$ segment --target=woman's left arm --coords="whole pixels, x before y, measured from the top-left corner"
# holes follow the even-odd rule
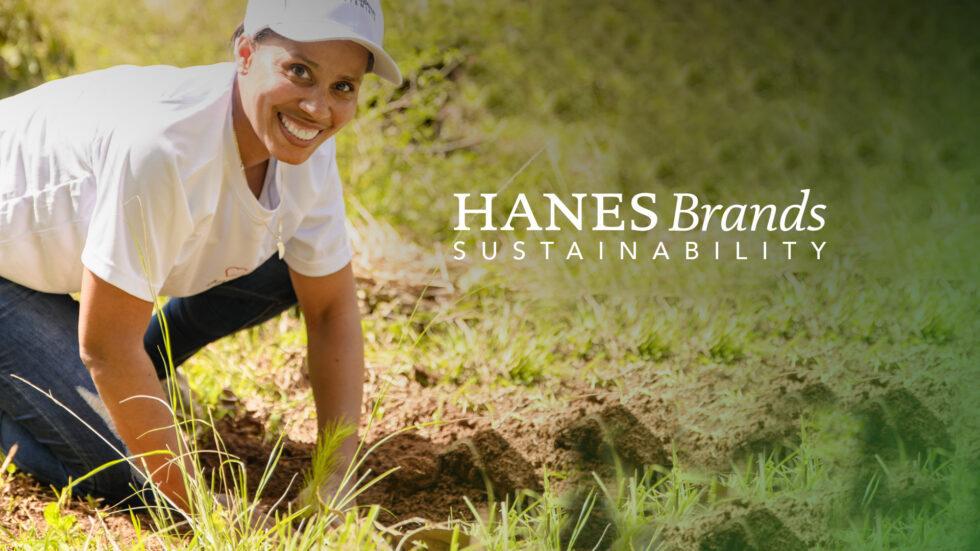
[[[307,331],[309,378],[314,397],[319,431],[332,422],[341,421],[357,428],[360,420],[363,395],[364,373],[363,335],[351,266],[349,264],[336,273],[321,277],[309,277],[290,270],[291,280],[304,316]],[[337,464],[338,472],[342,474],[353,459],[358,440],[356,430],[354,435],[348,438],[340,448],[341,456]]]

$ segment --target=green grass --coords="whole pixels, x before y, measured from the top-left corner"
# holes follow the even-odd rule
[[[628,395],[650,391],[623,383],[629,373],[649,373],[666,389],[683,389],[725,373],[711,406],[738,423],[758,375],[779,369],[815,371],[840,394],[859,393],[874,378],[916,386],[941,383],[949,389],[946,415],[958,450],[942,467],[910,458],[896,467],[854,455],[860,438],[848,419],[815,416],[792,447],[774,446],[715,473],[682,465],[607,482],[583,502],[547,492],[496,505],[476,522],[455,525],[490,549],[562,549],[562,527],[579,519],[582,509],[611,509],[619,549],[637,548],[740,500],[780,510],[784,499],[820,499],[841,518],[827,528],[826,548],[916,549],[968,547],[976,519],[977,398],[969,383],[976,380],[978,183],[980,154],[975,136],[980,52],[970,33],[975,7],[829,3],[806,6],[791,2],[739,4],[611,2],[598,6],[560,0],[528,4],[429,1],[386,3],[390,46],[410,81],[403,90],[367,81],[358,118],[340,137],[340,158],[353,225],[364,234],[369,267],[428,281],[429,269],[397,261],[409,245],[446,252],[452,240],[453,192],[640,192],[691,191],[712,202],[780,202],[809,187],[828,207],[827,260],[787,262],[503,262],[449,266],[456,291],[443,301],[380,299],[364,320],[368,364],[396,380],[423,368],[444,391],[442,399],[479,411],[471,389],[513,386],[547,404],[556,380],[565,378]],[[232,1],[141,3],[57,0],[44,13],[73,51],[79,72],[118,63],[196,64],[223,60],[242,6]],[[223,390],[262,407],[273,433],[312,419],[311,397],[300,381],[305,340],[300,319],[294,313],[215,344],[186,365],[196,394],[220,416]],[[368,549],[388,549],[373,509],[341,515],[336,526],[325,516],[263,532],[246,527],[243,515],[209,506],[203,487],[199,496],[205,514],[193,538],[172,536],[142,525],[139,538],[175,548],[306,548],[311,542]],[[869,469],[947,481],[947,498],[894,512],[852,506],[853,477]],[[107,547],[107,531],[87,526],[56,506],[46,521],[9,541],[28,547]],[[255,497],[239,477],[226,481],[247,511]],[[628,235],[646,247],[676,235]],[[469,242],[501,236],[474,232],[464,236]],[[587,247],[596,236],[567,234]],[[877,486],[869,485],[866,502],[872,505]]]

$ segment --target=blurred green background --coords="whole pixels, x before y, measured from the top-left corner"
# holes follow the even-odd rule
[[[563,355],[552,348],[556,339],[571,342],[590,372],[618,359],[616,348],[576,331],[617,333],[631,359],[660,362],[659,346],[679,357],[688,348],[726,365],[752,355],[785,358],[827,352],[826,371],[848,382],[885,371],[894,383],[941,379],[953,390],[948,413],[957,453],[948,472],[955,490],[892,523],[906,544],[966,548],[980,541],[970,528],[980,509],[977,424],[978,234],[980,227],[980,39],[980,4],[975,2],[793,1],[700,2],[580,1],[508,2],[410,0],[385,3],[388,47],[408,79],[397,89],[370,78],[362,92],[360,117],[340,137],[343,174],[353,217],[361,206],[409,240],[426,247],[450,244],[456,192],[657,192],[693,191],[709,202],[786,203],[808,187],[827,208],[827,227],[817,235],[828,242],[825,261],[648,263],[513,263],[487,273],[478,289],[456,306],[475,326],[493,332],[504,306],[517,305],[526,319],[518,326],[536,342],[524,342],[517,363],[500,362],[506,378],[531,385],[562,371]],[[192,65],[230,59],[229,37],[243,14],[241,1],[0,0],[0,95],[59,76],[122,63]],[[458,384],[472,371],[498,372],[466,357],[471,341],[458,338],[455,328],[433,323],[409,354]],[[588,292],[604,303],[634,302],[641,314],[585,323],[576,301]],[[853,529],[864,544],[885,536],[880,522]],[[688,297],[689,306],[667,309],[655,297]],[[908,535],[929,523],[932,541]],[[480,349],[490,359],[503,347],[498,343]],[[640,240],[656,241],[666,236],[653,232]]]
[[[373,80],[363,93],[361,119],[342,139],[348,188],[371,211],[423,243],[452,237],[453,191],[497,191],[536,151],[546,153],[519,175],[507,191],[653,191],[664,200],[671,191],[693,191],[709,202],[773,202],[793,200],[805,186],[830,207],[826,238],[837,253],[871,254],[868,268],[968,276],[962,262],[977,228],[980,101],[980,41],[974,39],[979,7],[970,2],[743,2],[588,2],[554,0],[538,3],[410,1],[387,6],[388,46],[410,78],[398,91]],[[104,0],[33,2],[4,0],[0,12],[12,18],[0,58],[6,92],[70,70],[84,71],[121,63],[190,65],[228,60],[230,32],[241,18],[242,3],[236,0],[115,2]],[[928,253],[916,246],[928,235]]]

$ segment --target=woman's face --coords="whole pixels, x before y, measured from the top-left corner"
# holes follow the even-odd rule
[[[257,43],[247,37],[240,37],[236,42],[236,56],[238,64],[238,83],[242,109],[255,135],[247,136],[245,145],[240,135],[239,142],[244,160],[248,141],[261,156],[260,143],[268,154],[283,162],[297,164],[304,162],[325,141],[346,125],[355,115],[359,89],[368,64],[369,54],[363,46],[347,41],[295,42],[273,34]]]

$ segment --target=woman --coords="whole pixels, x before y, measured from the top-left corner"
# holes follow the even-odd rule
[[[161,324],[152,313],[154,296],[176,296],[164,307],[174,365],[179,365],[207,343],[264,321],[298,302],[306,320],[309,372],[319,424],[359,421],[362,393],[363,349],[333,136],[354,117],[361,80],[369,71],[397,84],[402,76],[382,46],[383,18],[378,0],[251,0],[234,43],[234,63],[188,68],[123,66],[52,82],[0,102],[0,443],[5,453],[16,444],[15,464],[44,482],[59,486],[125,454],[179,449],[161,382],[168,370]],[[140,475],[122,463],[82,482],[75,491],[119,500],[131,495]],[[187,507],[187,495],[175,460],[160,454],[145,456],[146,468],[162,492],[178,506]],[[341,449],[349,462],[357,443],[352,436]],[[21,380],[27,380],[65,405],[73,415]],[[78,304],[68,295],[80,291]]]

